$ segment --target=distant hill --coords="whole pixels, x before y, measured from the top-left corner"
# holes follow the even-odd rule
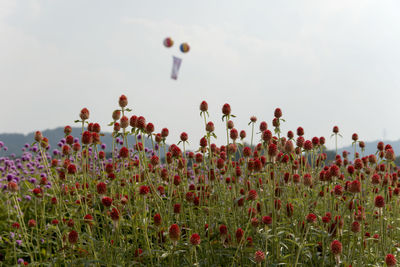
[[[0,156],[14,154],[18,156],[22,155],[22,149],[25,144],[32,144],[34,141],[34,132],[25,135],[17,133],[6,133],[0,134],[0,141],[3,141],[8,148],[8,152],[0,151]],[[49,151],[53,151],[53,149],[60,149],[57,145],[62,138],[64,138],[64,127],[59,127],[54,129],[50,129],[42,131],[43,136],[47,137],[49,141],[51,147]],[[377,150],[377,145],[379,141],[373,141],[369,142],[365,142],[365,148],[364,155],[374,154]],[[112,145],[112,138],[110,132],[105,132],[101,138],[101,142],[107,145],[106,152],[110,152]],[[400,157],[400,140],[395,141],[382,141],[386,144],[390,144],[398,154],[396,155]],[[338,149],[338,153],[341,154],[345,150],[350,153],[350,160],[354,152],[354,147],[350,146],[346,146]],[[73,127],[71,135],[75,137],[80,139],[81,133],[81,128],[77,127]],[[335,150],[329,150],[325,152],[328,154],[328,160],[332,160],[335,155]],[[146,138],[145,143],[145,147],[152,148],[151,140]],[[133,144],[134,142],[133,137],[128,137],[128,143]],[[357,144],[357,152],[361,152],[361,150]]]
[[[34,132],[32,132],[26,135],[18,133],[6,133],[0,134],[0,141],[4,142],[5,146],[9,149],[6,152],[2,150],[0,153],[0,156],[14,154],[19,157],[23,153],[22,149],[25,144],[31,145],[34,141]],[[61,150],[58,144],[62,138],[64,138],[64,127],[59,127],[54,129],[50,129],[42,131],[43,136],[48,138],[50,146],[49,152],[51,152],[55,149]],[[103,132],[104,136],[101,137],[101,142],[107,145],[106,152],[111,152],[112,148],[112,137],[110,132]],[[82,129],[78,127],[73,127],[71,135],[75,137],[80,139],[81,135]],[[151,148],[152,144],[150,139],[146,138],[145,143],[145,147]],[[128,144],[134,144],[135,142],[133,137],[128,137]]]
[[[365,148],[364,153],[363,151],[364,156],[372,154],[375,154],[377,151],[377,145],[381,140],[375,140],[377,141],[365,142]],[[398,157],[399,155],[400,157],[400,140],[396,140],[398,141],[383,141],[385,145],[390,144],[393,148]],[[351,156],[352,155],[354,154],[354,147],[352,146],[348,146],[338,149],[338,153],[340,153],[340,154],[345,150],[349,152]],[[361,154],[361,149],[357,143],[357,152]]]

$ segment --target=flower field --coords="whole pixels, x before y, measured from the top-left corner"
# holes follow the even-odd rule
[[[389,144],[379,143],[375,154],[363,155],[363,144],[356,133],[352,136],[354,151],[337,155],[334,161],[328,161],[324,149],[325,137],[306,137],[301,126],[294,132],[282,133],[280,127],[285,121],[279,107],[275,111],[270,124],[251,116],[247,132],[237,130],[234,125],[235,118],[228,103],[222,106],[222,127],[226,128],[226,135],[217,139],[225,145],[216,146],[215,125],[208,118],[208,105],[204,100],[200,105],[200,123],[204,123],[204,138],[190,141],[199,145],[197,151],[185,151],[189,135],[182,133],[178,144],[169,144],[167,127],[156,131],[154,125],[141,116],[131,115],[126,96],[122,95],[118,102],[119,106],[112,114],[113,141],[112,153],[106,153],[101,141],[102,130],[99,124],[90,122],[90,111],[83,107],[76,122],[82,126],[82,136],[71,136],[71,127],[65,126],[65,138],[60,140],[58,153],[48,154],[48,139],[38,131],[21,158],[0,157],[0,266],[208,266],[395,266],[400,247],[399,171],[394,163],[395,153]],[[329,138],[337,139],[340,135],[339,128],[335,126]],[[144,139],[151,140],[152,147],[144,147]]]

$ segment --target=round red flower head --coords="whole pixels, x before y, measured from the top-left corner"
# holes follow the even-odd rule
[[[190,243],[195,246],[200,244],[201,241],[200,236],[199,234],[195,233],[191,235],[190,239]]]
[[[256,263],[260,263],[264,261],[265,259],[265,255],[263,251],[256,251],[254,257],[254,259]]]
[[[231,108],[229,104],[225,103],[222,108],[222,113],[227,116],[228,114],[229,116],[231,112]]]
[[[121,95],[119,99],[119,106],[122,107],[126,107],[128,103],[127,97],[125,95]]]
[[[200,111],[204,112],[208,111],[208,103],[206,101],[202,101],[200,105]]]
[[[392,267],[396,266],[397,261],[394,255],[392,254],[387,254],[385,259],[385,263],[386,263],[388,267]]]
[[[68,235],[68,239],[71,244],[73,244],[77,243],[78,239],[78,233],[74,230],[72,230]]]
[[[178,225],[176,224],[172,224],[169,229],[169,236],[172,241],[177,242],[179,240],[180,236],[180,229]]]
[[[340,255],[342,252],[342,245],[340,241],[336,240],[335,240],[331,242],[331,250],[334,255]]]
[[[128,158],[129,154],[129,150],[125,147],[122,147],[119,152],[119,156],[122,158]]]
[[[80,113],[80,117],[82,120],[83,121],[87,120],[88,118],[89,120],[89,110],[87,108],[83,108]]]
[[[383,196],[379,195],[375,197],[375,207],[379,208],[383,208],[385,205],[385,201]]]

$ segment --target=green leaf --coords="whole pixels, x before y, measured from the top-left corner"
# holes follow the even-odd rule
[[[129,108],[126,108],[125,111],[130,112],[133,110]]]
[[[76,120],[74,121],[75,123],[82,122],[80,120]]]
[[[115,122],[113,121],[114,122],[110,122],[107,126],[113,126]]]

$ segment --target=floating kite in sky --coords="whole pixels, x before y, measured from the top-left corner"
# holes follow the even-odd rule
[[[179,71],[182,61],[182,59],[176,56],[173,56],[173,62],[171,75],[171,79],[177,80]],[[163,45],[168,48],[170,48],[173,46],[174,42],[170,37],[166,37],[163,42]],[[182,53],[186,53],[189,52],[190,48],[190,46],[186,43],[182,43],[179,47],[179,48]]]
[[[188,44],[186,43],[182,43],[180,46],[180,50],[182,53],[186,53],[189,52],[190,48]]]
[[[182,60],[183,59],[173,56],[173,63],[171,75],[171,79],[177,80],[177,78],[179,70]]]
[[[163,42],[164,46],[168,48],[172,47],[174,43],[172,39],[170,37],[166,37],[168,38],[165,38]]]

